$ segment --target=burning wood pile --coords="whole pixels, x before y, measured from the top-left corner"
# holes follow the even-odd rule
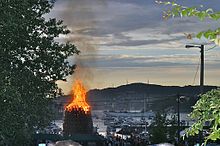
[[[93,132],[93,125],[91,115],[90,107],[86,102],[86,90],[85,88],[80,80],[78,80],[74,83],[73,87],[72,92],[73,90],[72,96],[73,100],[69,105],[65,106],[65,115],[63,127],[63,131],[64,135],[68,136],[76,134],[92,134]]]

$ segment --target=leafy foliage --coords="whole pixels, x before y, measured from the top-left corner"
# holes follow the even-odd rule
[[[166,128],[166,114],[162,114],[158,112],[157,112],[155,117],[154,120],[154,121],[151,125],[152,127],[150,133],[151,134],[150,141],[153,143],[161,143],[167,141]]]
[[[50,12],[51,8],[53,7],[54,1],[46,0],[32,0],[28,1],[24,0],[1,0],[0,3],[0,60],[0,109],[1,113],[0,124],[0,145],[27,145],[30,136],[35,130],[43,127],[49,123],[51,119],[51,113],[49,108],[50,98],[56,97],[57,86],[55,82],[63,79],[68,75],[73,73],[74,65],[69,64],[67,58],[72,55],[79,53],[75,46],[69,42],[65,43],[56,42],[55,39],[61,35],[66,35],[71,32],[64,26],[62,21],[54,19],[45,20],[44,15]]]
[[[203,127],[207,122],[210,123],[209,133],[210,133],[208,137],[206,137],[206,143],[208,140],[212,140],[214,141],[218,139],[220,139],[220,128],[219,130],[220,122],[220,90],[212,90],[201,96],[201,99],[197,102],[193,108],[193,112],[190,114],[191,118],[195,119],[196,121],[187,131],[187,136],[190,135],[194,135],[199,133],[203,128]]]
[[[151,125],[150,132],[150,141],[155,144],[160,143],[171,141],[175,141],[176,132],[177,130],[176,126],[177,124],[177,120],[175,114],[171,119],[167,119],[167,114],[166,114],[162,112],[157,112],[155,116],[154,121]]]
[[[169,9],[166,11],[164,11],[163,18],[166,19],[170,18],[171,17],[196,17],[200,20],[202,21],[206,19],[210,19],[214,21],[219,20],[220,18],[220,13],[219,11],[215,12],[212,8],[210,8],[203,10],[199,10],[203,8],[203,6],[197,7],[187,7],[180,5],[175,2],[169,2],[156,1],[157,3],[166,5],[171,6],[171,9]],[[200,32],[195,36],[200,39],[202,37],[204,37],[215,43],[215,44],[220,46],[220,36],[219,38],[220,32],[220,27],[216,28],[218,29],[212,30],[211,29]]]

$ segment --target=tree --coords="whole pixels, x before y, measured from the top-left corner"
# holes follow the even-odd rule
[[[73,73],[75,66],[68,62],[68,57],[75,54],[78,54],[79,52],[74,45],[68,42],[61,43],[56,41],[56,38],[60,36],[69,34],[70,32],[61,20],[49,19],[44,18],[45,14],[49,13],[55,2],[51,0],[1,0],[0,3],[0,60],[0,109],[1,113],[0,124],[0,145],[16,146],[27,145],[31,138],[31,134],[33,134],[35,130],[43,127],[49,123],[51,118],[51,112],[49,106],[50,99],[56,96],[57,87],[56,82],[58,80],[63,80],[68,75]]]
[[[151,124],[150,129],[150,141],[155,144],[157,143],[170,142],[174,142],[177,140],[175,139],[177,136],[177,118],[175,114],[168,118],[166,113],[162,112],[157,112],[154,118],[154,122]]]
[[[220,127],[219,129],[220,123],[220,101],[219,99],[220,95],[220,91],[218,88],[217,90],[213,90],[201,96],[201,97],[197,102],[193,108],[193,110],[190,115],[192,116],[190,117],[196,120],[196,121],[187,131],[187,136],[197,134],[203,129],[205,122],[209,122],[210,126],[209,130],[210,134],[206,137],[205,142],[205,143],[209,140],[215,140],[220,139]],[[157,3],[171,6],[171,8],[164,12],[164,14],[163,18],[167,19],[171,17],[197,17],[199,20],[204,21],[207,19],[212,19],[210,20],[216,21],[220,19],[220,11],[215,11],[211,8],[210,8],[203,10],[202,11],[203,7],[200,6],[200,8],[196,7],[187,7],[180,5],[175,2],[169,2],[156,1]],[[201,37],[205,37],[206,38],[217,45],[220,46],[220,28],[219,25],[216,29],[212,30],[210,29],[197,33],[196,37],[200,39]]]
[[[165,113],[157,112],[155,116],[153,121],[155,121],[151,124],[150,133],[150,139],[151,143],[157,144],[158,143],[166,142],[167,140],[167,122],[166,118],[167,116]]]
[[[205,144],[208,140],[212,140],[215,141],[218,139],[220,139],[220,127],[219,129],[220,123],[220,90],[214,90],[207,92],[208,93],[202,95],[200,100],[194,105],[193,110],[190,115],[191,117],[192,118],[196,120],[196,121],[187,131],[187,136],[190,135],[194,135],[199,133],[199,131],[203,130],[203,126],[207,124],[205,123],[209,123],[210,129],[209,127],[209,132],[210,134],[206,137],[205,142]]]
[[[197,17],[200,21],[204,21],[206,18],[216,21],[220,19],[220,11],[215,12],[212,8],[210,8],[203,10],[198,10],[203,8],[203,6],[197,7],[188,7],[180,5],[175,2],[173,2],[167,1],[169,2],[156,1],[157,3],[171,6],[171,9],[169,9],[166,11],[164,11],[163,16],[164,19],[167,19],[171,17]],[[204,37],[209,40],[220,46],[220,36],[219,38],[220,32],[220,27],[217,28],[213,30],[210,29],[202,31],[198,33],[197,33],[196,37],[200,39],[202,37]]]
[[[178,122],[177,115],[175,114],[171,116],[171,119],[167,119],[167,125],[168,125],[167,129],[168,127],[167,131],[168,141],[170,142],[174,142],[175,143],[177,139],[178,135],[177,136],[178,132]]]

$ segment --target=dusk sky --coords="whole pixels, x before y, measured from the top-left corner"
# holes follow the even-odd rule
[[[61,36],[58,41],[72,41],[81,51],[80,55],[69,58],[71,63],[75,63],[81,68],[79,72],[68,78],[68,82],[59,82],[59,86],[61,86],[66,94],[70,90],[73,80],[78,76],[86,83],[89,89],[97,88],[114,87],[124,84],[129,83],[139,82],[166,85],[177,85],[181,86],[188,85],[195,85],[199,84],[199,71],[195,82],[193,82],[200,58],[200,53],[198,48],[185,49],[184,45],[190,43],[205,43],[209,42],[205,40],[187,40],[184,33],[197,33],[202,30],[213,29],[217,27],[219,22],[215,22],[208,20],[201,22],[197,19],[193,18],[179,18],[164,20],[162,18],[163,11],[166,7],[156,4],[154,0],[57,0],[54,8],[49,16],[64,20],[64,24],[73,32],[68,36]],[[205,52],[205,84],[210,85],[220,85],[220,48],[216,48]],[[206,1],[202,0],[176,0],[187,6],[198,6],[203,5],[203,8],[211,7],[217,10],[219,0]],[[206,45],[206,49],[211,47],[215,44]]]

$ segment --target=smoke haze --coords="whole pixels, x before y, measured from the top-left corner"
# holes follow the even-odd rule
[[[68,82],[66,83],[59,83],[62,84],[68,84],[68,86],[72,86],[73,83],[75,79],[80,79],[85,84],[88,89],[91,88],[93,82],[94,76],[94,65],[91,69],[91,67],[87,65],[85,61],[88,61],[88,59],[82,59],[89,55],[89,61],[95,63],[96,61],[96,56],[98,49],[97,45],[100,39],[96,38],[95,38],[91,35],[89,30],[98,32],[97,26],[98,20],[97,16],[99,12],[98,8],[93,6],[97,6],[102,9],[106,6],[104,0],[66,0],[64,4],[62,6],[62,13],[59,14],[60,16],[71,31],[71,34],[67,37],[65,37],[65,41],[69,41],[77,46],[78,50],[80,50],[80,54],[76,56],[72,57],[70,57],[70,62],[75,64],[78,66],[77,67],[74,73],[71,77],[68,77]]]

